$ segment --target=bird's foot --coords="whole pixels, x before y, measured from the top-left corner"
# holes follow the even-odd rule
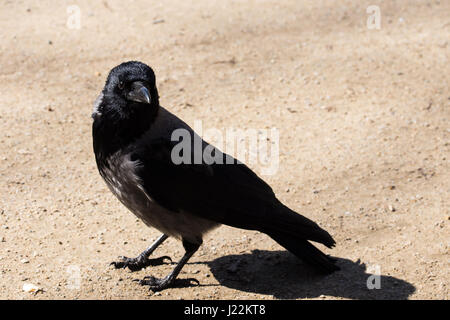
[[[142,255],[137,256],[139,257],[134,258],[130,258],[122,256],[119,257],[120,261],[111,262],[110,266],[111,265],[113,265],[116,269],[123,268],[127,268],[127,267],[132,271],[138,271],[149,266],[156,266],[161,265],[165,263],[164,260],[166,259],[172,262],[171,258],[167,256],[163,256],[158,258],[152,259],[150,259]]]
[[[156,278],[152,276],[145,276],[142,280],[138,279],[132,281],[137,281],[140,285],[145,286],[149,286],[149,289],[154,292],[161,291],[167,288],[172,287],[189,287],[194,285],[198,285],[200,284],[198,280],[193,278],[183,279],[175,279],[169,276],[162,278]]]

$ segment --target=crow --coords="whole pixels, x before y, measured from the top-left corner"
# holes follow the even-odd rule
[[[335,245],[334,239],[314,222],[290,209],[278,200],[270,186],[245,165],[201,139],[187,124],[159,104],[159,98],[154,71],[143,62],[129,61],[116,66],[110,71],[103,89],[94,104],[92,133],[95,158],[99,173],[111,191],[125,206],[148,226],[158,229],[162,234],[151,246],[135,258],[120,257],[119,261],[111,263],[117,268],[128,268],[133,271],[163,263],[168,257],[149,259],[151,253],[170,236],[180,240],[186,252],[169,275],[161,279],[149,276],[138,282],[142,285],[146,285],[155,292],[173,286],[177,276],[185,264],[200,246],[206,233],[223,224],[234,227],[265,233],[282,246],[318,271],[327,274],[339,269],[334,258],[327,256],[307,240],[317,242],[331,248]],[[191,141],[201,141],[201,152],[208,150],[215,161],[202,156],[199,162],[194,148],[187,148],[174,152],[179,140],[173,139],[173,133],[180,129],[194,137]]]

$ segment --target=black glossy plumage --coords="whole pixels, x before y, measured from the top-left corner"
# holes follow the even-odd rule
[[[335,243],[330,235],[311,220],[296,213],[281,203],[276,197],[270,186],[261,179],[245,165],[236,161],[232,164],[174,164],[171,157],[172,149],[177,142],[171,141],[170,133],[175,129],[182,128],[192,131],[183,121],[159,106],[158,94],[155,83],[155,77],[151,68],[139,62],[127,62],[113,69],[108,77],[107,82],[93,113],[93,136],[94,150],[100,173],[107,180],[115,180],[115,176],[105,177],[112,156],[127,159],[134,166],[127,166],[138,184],[133,197],[139,197],[145,203],[127,206],[139,216],[144,215],[147,220],[159,219],[158,225],[165,224],[162,214],[171,215],[171,219],[187,214],[192,224],[191,232],[195,233],[195,226],[200,224],[196,219],[200,221],[209,221],[234,227],[264,232],[287,249],[320,271],[327,273],[338,269],[333,260],[309,243],[308,239],[332,247]],[[146,85],[152,98],[150,104],[126,101],[127,86],[137,81]],[[185,234],[179,235],[185,243],[197,242],[197,248],[200,243],[204,230],[199,228],[197,240],[193,241]],[[158,215],[146,209],[145,201],[161,208]],[[163,231],[180,230],[173,225],[164,225]],[[114,169],[110,175],[121,174],[120,166]],[[117,191],[123,197],[127,197],[125,189]],[[203,149],[210,144],[202,141]],[[189,224],[184,217],[179,222]],[[116,187],[122,186],[122,181]]]

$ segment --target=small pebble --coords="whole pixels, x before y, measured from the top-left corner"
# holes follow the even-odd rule
[[[23,286],[23,291],[30,293],[38,293],[36,292],[43,290],[41,289],[37,286],[33,284],[29,283],[25,283]]]

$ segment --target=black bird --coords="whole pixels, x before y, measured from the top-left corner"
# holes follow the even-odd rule
[[[281,203],[267,184],[245,165],[203,141],[186,123],[159,105],[159,98],[153,70],[145,64],[137,61],[121,63],[110,71],[104,88],[95,103],[93,113],[93,146],[98,170],[113,194],[133,213],[147,225],[155,228],[163,233],[156,242],[136,258],[121,257],[121,261],[113,262],[116,268],[140,269],[150,265],[162,263],[165,257],[154,259],[148,258],[158,245],[170,236],[180,239],[185,249],[184,255],[171,273],[164,278],[145,277],[140,283],[149,286],[154,292],[171,286],[184,265],[200,246],[205,233],[222,224],[249,230],[255,230],[265,233],[289,251],[322,273],[330,273],[339,269],[335,264],[335,259],[324,254],[307,240],[318,242],[330,248],[335,245],[334,239],[314,222],[298,214]],[[212,147],[214,159],[227,157],[223,163],[203,160],[195,162],[194,149],[191,154],[180,152],[180,156],[193,161],[173,161],[172,151],[178,142],[172,140],[172,133],[178,129],[184,130],[201,141],[202,150]]]

